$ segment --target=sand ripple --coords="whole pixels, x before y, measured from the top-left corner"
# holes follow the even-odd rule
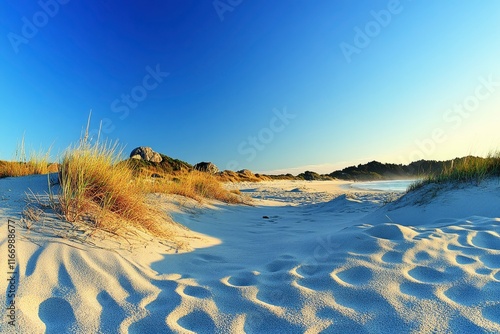
[[[23,282],[19,287],[19,323],[33,333],[360,333],[500,333],[500,224],[495,218],[471,217],[464,219],[447,219],[412,227],[404,226],[395,221],[371,225],[367,223],[353,226],[351,218],[371,207],[362,201],[344,197],[332,203],[322,204],[312,208],[293,207],[267,208],[236,208],[197,216],[198,227],[209,226],[224,241],[211,249],[184,254],[166,256],[155,265],[147,266],[114,253],[97,250],[83,250],[57,243],[49,243],[40,247],[26,243],[23,253],[25,266],[20,269]],[[348,205],[348,210],[337,216],[334,211],[341,205]],[[304,196],[304,192],[292,188],[291,194]],[[261,220],[264,215],[276,218],[271,222]]]

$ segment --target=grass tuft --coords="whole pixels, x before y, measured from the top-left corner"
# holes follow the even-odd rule
[[[159,237],[169,237],[166,231],[161,228],[157,222],[161,219],[167,219],[166,215],[149,203],[143,190],[133,179],[132,171],[127,164],[119,163],[121,151],[115,143],[91,143],[85,136],[76,147],[69,148],[62,159],[60,174],[59,173],[61,190],[58,200],[62,213],[69,222],[83,221],[92,224],[95,228],[117,234],[122,234],[131,226]]]
[[[230,191],[224,188],[221,182],[213,175],[203,172],[192,170],[193,171],[174,174],[163,174],[158,178],[140,177],[144,188],[149,192],[171,194],[179,195],[201,201],[204,199],[211,199],[233,204],[244,203],[239,193]]]
[[[431,175],[410,185],[407,192],[410,192],[419,189],[428,184],[440,184],[449,183],[453,184],[468,183],[479,184],[486,179],[491,177],[500,176],[500,151],[495,153],[489,154],[486,158],[482,158],[470,156],[456,162],[452,161],[450,165],[445,167],[441,173]]]
[[[57,171],[58,166],[49,162],[50,154],[50,149],[45,152],[41,151],[37,152],[32,150],[28,155],[25,148],[24,137],[17,147],[14,159],[14,161],[0,161],[0,178],[5,177],[16,177],[37,174],[45,174]]]

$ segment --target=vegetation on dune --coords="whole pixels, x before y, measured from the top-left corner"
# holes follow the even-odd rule
[[[203,172],[193,170],[188,172],[182,172],[174,174],[155,174],[158,176],[153,178],[148,177],[149,173],[145,176],[138,177],[143,187],[149,192],[179,195],[201,201],[204,199],[211,199],[234,204],[243,202],[239,192],[233,192],[226,190],[216,176]]]
[[[216,174],[217,179],[222,182],[257,182],[271,180],[271,177],[265,175],[255,174],[249,170],[244,169],[236,172],[228,170]]]
[[[484,180],[491,177],[500,176],[500,151],[493,154],[489,154],[486,158],[475,157],[471,156],[459,159],[454,159],[444,166],[440,172],[431,174],[425,178],[414,183],[408,188],[408,192],[416,190],[428,184],[437,184],[452,183],[456,184],[463,183],[470,183],[479,184]]]
[[[374,181],[386,179],[416,178],[435,173],[440,172],[447,163],[446,161],[422,160],[418,160],[407,165],[388,163],[381,163],[377,161],[373,161],[365,164],[360,164],[357,166],[351,166],[328,174],[330,177],[343,180],[366,181]]]
[[[333,178],[327,175],[321,175],[315,172],[311,171],[305,171],[305,172],[298,175],[297,176],[298,179],[309,180],[307,181],[318,180],[333,180]]]
[[[138,174],[144,170],[150,170],[154,173],[171,173],[187,171],[192,170],[193,166],[188,163],[178,159],[174,159],[165,155],[161,154],[162,160],[160,163],[156,163],[148,161],[141,159],[129,159],[123,162],[124,163],[128,164],[129,167]]]
[[[138,229],[159,237],[169,237],[166,231],[158,224],[159,220],[166,220],[168,216],[149,203],[144,190],[133,179],[133,173],[127,164],[119,163],[120,151],[116,144],[96,142],[92,144],[86,139],[82,139],[78,145],[67,150],[62,160],[59,173],[61,190],[58,199],[58,205],[65,218],[70,222],[83,221],[91,224],[96,228],[117,234],[132,226]]]
[[[20,176],[58,172],[60,192],[55,194],[51,185],[48,203],[43,202],[34,194],[28,195],[29,209],[24,211],[23,215],[35,209],[39,212],[43,208],[50,206],[69,223],[76,223],[91,231],[102,231],[119,236],[125,236],[134,228],[152,235],[167,239],[172,239],[169,230],[165,228],[165,222],[172,222],[171,218],[147,198],[149,193],[175,194],[192,198],[198,201],[205,199],[212,199],[230,203],[243,203],[242,196],[238,191],[230,191],[225,189],[219,179],[208,173],[194,171],[191,165],[183,161],[162,155],[162,161],[158,163],[149,162],[141,159],[122,159],[122,151],[116,143],[93,141],[88,138],[88,127],[78,144],[67,149],[62,158],[60,164],[48,164],[49,152],[41,154],[32,154],[27,159],[24,148],[24,142],[18,147],[17,162],[8,162],[0,161],[0,176]],[[50,182],[55,182],[53,177]],[[28,214],[27,218],[33,216]]]
[[[58,166],[57,164],[49,162],[50,154],[50,149],[45,153],[32,151],[27,155],[23,138],[17,148],[14,161],[0,161],[0,178],[7,177],[15,177],[39,174],[45,174],[53,172],[57,172]]]
[[[239,182],[246,181],[255,182],[267,180],[330,180],[334,178],[348,180],[375,180],[393,178],[426,176],[410,186],[408,191],[416,190],[430,183],[440,184],[469,182],[478,184],[489,177],[500,176],[500,151],[483,158],[470,156],[442,162],[421,160],[408,165],[384,164],[374,161],[364,165],[352,166],[324,176],[309,170],[296,176],[290,174],[273,176],[255,174],[248,170],[228,171],[213,173],[195,170],[191,164],[160,154],[162,162],[151,162],[146,160],[133,158],[122,160],[122,150],[114,143],[88,140],[88,125],[87,131],[77,145],[68,149],[65,153],[60,164],[48,163],[50,152],[25,154],[24,139],[18,147],[15,162],[0,161],[0,177],[50,173],[59,172],[60,193],[56,195],[50,194],[51,206],[69,222],[82,222],[91,229],[96,229],[122,236],[130,231],[132,227],[152,235],[168,239],[172,238],[165,226],[165,222],[172,222],[167,214],[153,204],[148,198],[148,193],[159,193],[180,195],[200,201],[207,199],[219,200],[228,203],[244,203],[244,198],[238,190],[228,191],[221,182]]]

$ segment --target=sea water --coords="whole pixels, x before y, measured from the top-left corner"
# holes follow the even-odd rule
[[[407,190],[408,186],[417,181],[415,180],[391,180],[387,181],[383,181],[361,182],[356,182],[350,185],[353,188],[364,190],[389,191],[394,192],[403,192]]]

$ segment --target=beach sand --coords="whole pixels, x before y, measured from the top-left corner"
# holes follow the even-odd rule
[[[226,187],[240,189],[243,194],[253,198],[253,205],[230,205],[214,202],[202,204],[177,197],[158,196],[163,206],[169,209],[174,220],[193,231],[178,229],[186,246],[182,249],[164,245],[112,251],[25,231],[17,226],[15,238],[17,280],[15,287],[15,327],[2,320],[0,332],[27,333],[379,333],[500,333],[500,181],[492,180],[477,186],[441,187],[428,186],[389,204],[402,194],[354,189],[345,181],[283,181],[231,184]],[[7,263],[8,247],[7,220],[20,221],[26,191],[42,194],[47,190],[47,176],[0,179],[0,245],[2,281],[0,299],[4,306],[10,300]]]

